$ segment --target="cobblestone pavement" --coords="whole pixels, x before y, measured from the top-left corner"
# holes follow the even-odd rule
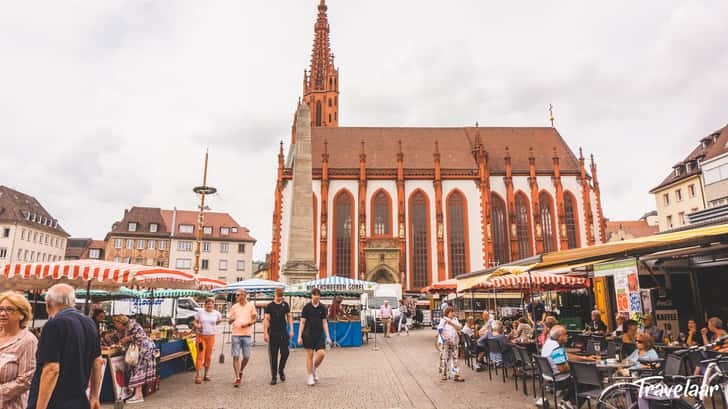
[[[287,381],[271,387],[266,347],[261,341],[253,349],[251,361],[244,373],[242,386],[238,389],[233,388],[232,362],[229,353],[229,344],[225,348],[228,354],[223,365],[217,362],[219,349],[213,354],[215,362],[211,371],[212,381],[199,385],[194,384],[194,372],[179,374],[161,381],[161,390],[148,398],[145,403],[126,407],[192,409],[272,408],[343,408],[347,409],[366,408],[464,408],[495,408],[504,409],[534,407],[532,399],[514,391],[513,381],[503,384],[499,378],[489,382],[487,372],[476,373],[463,365],[462,373],[466,383],[442,382],[437,375],[438,354],[434,346],[435,332],[429,329],[413,330],[410,336],[394,336],[386,341],[378,334],[378,351],[373,350],[373,341],[359,348],[338,348],[330,350],[320,370],[320,382],[313,388],[305,384],[305,354],[303,350],[292,351],[287,368]],[[114,405],[103,405],[108,409]]]

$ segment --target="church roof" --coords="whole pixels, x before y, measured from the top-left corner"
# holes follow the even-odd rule
[[[434,167],[433,155],[436,141],[438,142],[442,169],[478,169],[472,150],[478,135],[488,154],[490,172],[505,173],[506,147],[510,151],[513,173],[529,173],[529,148],[533,148],[537,173],[549,173],[553,171],[552,160],[555,148],[560,160],[561,173],[579,174],[579,161],[556,129],[549,127],[465,127],[439,128],[391,127],[323,127],[312,129],[312,155],[314,168],[320,168],[325,141],[329,157],[328,168],[359,168],[361,142],[365,141],[366,167],[370,169],[391,169],[397,167],[398,140],[402,142],[404,169],[430,169]]]

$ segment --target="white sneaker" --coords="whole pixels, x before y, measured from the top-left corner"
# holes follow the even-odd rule
[[[308,386],[313,386],[315,385],[315,381],[314,376],[312,373],[311,375],[309,375],[307,383]]]
[[[535,402],[535,405],[538,407],[543,407],[544,405],[544,400],[542,398],[538,398]]]
[[[317,381],[318,383],[319,379],[316,368],[314,368],[313,373],[313,378],[316,383]]]

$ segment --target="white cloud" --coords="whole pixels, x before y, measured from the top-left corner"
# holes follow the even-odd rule
[[[274,2],[186,1],[49,2],[40,7],[19,1],[6,5],[0,18],[0,51],[4,58],[0,70],[0,182],[37,196],[73,235],[102,237],[129,205],[195,208],[191,187],[200,184],[203,149],[210,148],[210,181],[221,193],[210,202],[215,210],[228,211],[259,239],[255,256],[260,259],[270,249],[271,217],[278,140],[288,140],[295,101],[300,96],[302,75],[310,56],[317,0],[282,0]],[[705,134],[727,123],[728,39],[723,26],[728,14],[727,2],[614,2],[598,4],[573,1],[530,4],[467,0],[444,2],[432,0],[365,1],[328,0],[333,49],[341,72],[341,125],[417,126],[488,125],[546,125],[548,103],[556,105],[557,127],[571,145],[597,155],[606,216],[613,218],[634,218],[655,206],[648,192]]]

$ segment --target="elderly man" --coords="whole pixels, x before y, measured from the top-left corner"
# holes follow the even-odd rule
[[[504,368],[513,366],[514,360],[514,354],[513,350],[509,344],[507,338],[504,334],[504,327],[502,321],[497,320],[492,323],[492,329],[486,336],[488,340],[495,340],[500,346],[502,353],[490,351],[490,359],[494,362],[502,365]]]
[[[615,329],[612,333],[611,335],[615,337],[621,336],[625,331],[624,327],[625,317],[622,313],[617,313],[615,316],[615,321],[616,325]]]
[[[551,330],[548,338],[542,347],[541,356],[547,358],[553,371],[555,380],[564,394],[563,397],[567,405],[575,398],[573,392],[573,383],[571,379],[569,364],[568,363],[569,359],[576,361],[594,361],[596,357],[581,357],[577,356],[569,357],[565,346],[568,340],[568,334],[566,328],[562,325],[555,325]]]
[[[480,369],[480,364],[484,364],[483,359],[485,350],[487,349],[487,342],[488,336],[492,329],[494,321],[487,310],[482,313],[483,325],[478,332],[479,337],[476,343],[477,348],[478,352],[477,361],[479,365],[478,370]]]
[[[393,316],[393,311],[387,300],[384,300],[383,304],[380,308],[380,318],[383,326],[384,338],[391,338],[390,332],[391,324]]]
[[[660,328],[655,325],[653,317],[651,314],[646,314],[643,319],[644,328],[643,332],[650,335],[657,344],[663,342],[663,332]]]
[[[103,362],[101,358],[100,343],[95,324],[92,320],[74,309],[76,301],[74,289],[66,284],[57,284],[49,289],[46,296],[46,308],[50,319],[43,327],[38,346],[36,371],[31,386],[28,409],[100,409],[99,396]],[[86,394],[86,390],[90,385],[89,398]]]
[[[603,334],[606,332],[607,328],[606,324],[602,321],[601,316],[601,312],[595,309],[591,313],[591,321],[588,325],[586,333],[587,332],[598,334]]]

